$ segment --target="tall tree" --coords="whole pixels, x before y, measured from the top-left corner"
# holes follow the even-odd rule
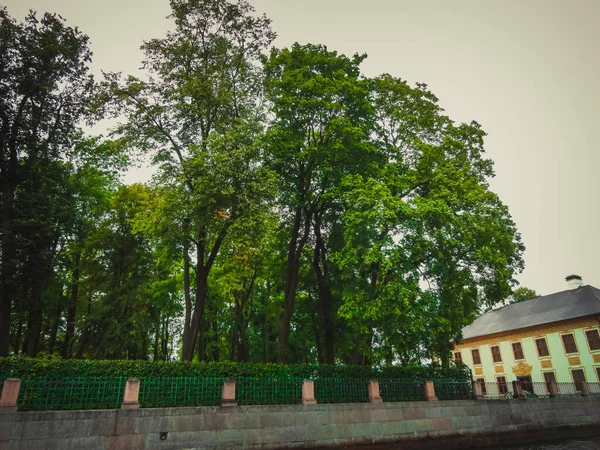
[[[278,172],[281,182],[280,204],[284,215],[283,220],[289,233],[285,274],[284,303],[279,325],[278,348],[278,362],[287,362],[290,327],[299,280],[301,256],[310,236],[313,224],[320,233],[330,187],[338,182],[340,173],[362,162],[363,144],[368,130],[365,126],[369,119],[368,87],[365,81],[361,79],[359,67],[365,56],[356,55],[351,58],[329,51],[324,46],[295,44],[291,49],[275,50],[264,61],[266,96],[271,103],[273,117],[268,133],[270,165]],[[318,244],[317,266],[320,274],[322,260],[320,253],[323,248],[320,240]],[[327,295],[324,288],[321,295]]]
[[[256,175],[259,170],[251,157],[243,151],[253,146],[252,140],[260,130],[256,116],[259,88],[255,64],[262,50],[270,44],[275,36],[266,17],[256,17],[252,6],[243,0],[232,3],[225,0],[170,0],[175,27],[165,38],[148,41],[142,47],[145,53],[144,66],[150,77],[148,81],[131,78],[119,87],[116,77],[112,78],[112,92],[128,106],[127,123],[120,129],[138,149],[153,151],[154,161],[162,167],[162,175],[168,174],[182,184],[189,206],[185,216],[190,219],[190,242],[194,245],[195,281],[195,297],[191,311],[185,312],[190,318],[184,331],[182,356],[186,360],[192,360],[197,342],[203,345],[205,328],[205,312],[209,275],[230,227],[243,213],[253,191],[251,184],[258,188]],[[200,348],[199,354],[203,357],[204,349]]]
[[[418,322],[428,331],[409,338],[417,358],[423,345],[431,357],[435,355],[447,362],[450,340],[459,337],[461,328],[473,319],[481,304],[492,304],[510,293],[514,274],[522,270],[522,243],[506,207],[489,188],[487,180],[493,176],[492,162],[484,157],[483,139],[485,134],[477,123],[456,125],[442,113],[433,94],[423,85],[413,86],[385,74],[373,81],[373,99],[377,120],[374,137],[378,150],[383,157],[378,176],[367,179],[355,176],[345,181],[355,187],[348,190],[344,200],[347,206],[344,216],[346,246],[338,257],[347,280],[341,313],[366,340],[362,342],[361,354],[372,355],[373,349],[391,346],[399,353],[408,336],[393,331],[408,329],[415,314],[427,320]],[[372,339],[380,340],[375,347]]]
[[[91,59],[87,37],[75,28],[68,27],[60,16],[45,13],[40,19],[31,11],[22,24],[11,18],[5,8],[0,8],[0,206],[2,210],[0,272],[0,356],[7,356],[9,349],[11,307],[17,295],[17,278],[20,274],[21,262],[16,254],[17,230],[17,221],[31,221],[29,217],[15,218],[15,202],[19,200],[22,184],[29,180],[31,189],[41,189],[45,183],[32,181],[48,167],[60,159],[71,147],[77,131],[77,124],[86,114],[87,100],[93,84],[87,65]],[[39,304],[42,286],[37,283],[31,287],[35,290],[32,307],[35,314],[32,333],[36,334],[39,327]],[[39,258],[46,267],[41,268],[40,276],[48,273],[48,258]],[[35,224],[26,232],[35,233]]]

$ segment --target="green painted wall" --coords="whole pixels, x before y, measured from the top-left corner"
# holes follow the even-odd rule
[[[485,378],[485,382],[495,382],[497,376],[505,376],[507,383],[517,379],[513,371],[513,367],[521,361],[532,366],[531,377],[534,382],[544,382],[543,372],[554,371],[557,382],[572,382],[571,370],[578,369],[584,369],[587,382],[600,382],[595,368],[600,368],[600,363],[595,363],[593,357],[596,353],[600,359],[600,351],[590,352],[584,330],[598,329],[598,327],[566,328],[562,331],[543,334],[512,340],[508,339],[504,340],[500,339],[496,341],[499,345],[503,363],[493,363],[490,344],[476,346],[476,342],[472,347],[467,345],[460,349],[462,356],[462,361],[471,368],[474,378]],[[565,333],[573,333],[579,352],[567,355],[560,335]],[[539,337],[545,337],[549,348],[550,356],[543,358],[539,358],[535,341]],[[515,361],[512,346],[512,342],[521,342],[525,360]],[[474,365],[471,351],[474,347],[479,349],[482,365]],[[569,357],[579,357],[580,364],[569,365]],[[542,361],[551,361],[552,368],[542,368]],[[477,368],[483,369],[483,376],[475,373]]]

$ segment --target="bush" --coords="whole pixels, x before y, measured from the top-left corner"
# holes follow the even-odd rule
[[[265,377],[294,377],[307,379],[328,378],[391,378],[422,381],[436,379],[471,380],[471,373],[465,365],[448,369],[432,366],[393,366],[380,368],[363,366],[302,364],[274,364],[215,362],[189,362],[185,361],[161,362],[134,360],[76,360],[36,359],[21,357],[10,358],[0,358],[0,378],[12,377],[19,378],[41,377],[54,378],[92,376],[157,377],[163,376],[178,377],[223,377],[227,378],[246,377],[260,378]]]

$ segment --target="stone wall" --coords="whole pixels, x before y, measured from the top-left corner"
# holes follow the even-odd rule
[[[560,430],[561,435],[571,430],[581,430],[600,423],[600,400],[592,397],[493,401],[479,400],[352,404],[178,408],[122,410],[46,412],[13,412],[0,415],[0,449],[98,449],[125,450],[148,449],[240,449],[310,448],[332,445],[346,445],[396,442],[393,448],[400,448],[402,444],[419,445],[434,442],[433,448],[451,448],[452,443],[501,441],[506,444],[513,436],[550,436],[553,430]]]

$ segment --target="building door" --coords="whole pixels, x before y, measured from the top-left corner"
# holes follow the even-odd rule
[[[556,378],[554,372],[544,372],[543,374],[547,392],[549,395],[552,391],[551,390],[551,385],[552,383],[556,383]]]
[[[475,380],[477,381],[476,382],[480,383],[482,391],[482,394],[484,397],[487,396],[487,393],[485,379],[483,378],[479,378]]]
[[[534,394],[532,380],[531,376],[520,376],[516,378],[518,379],[516,380],[520,382],[522,391],[524,391],[530,394]]]
[[[575,386],[576,392],[580,393],[582,390],[582,383],[587,381],[586,380],[583,368],[582,369],[571,370],[573,380],[575,384]]]

